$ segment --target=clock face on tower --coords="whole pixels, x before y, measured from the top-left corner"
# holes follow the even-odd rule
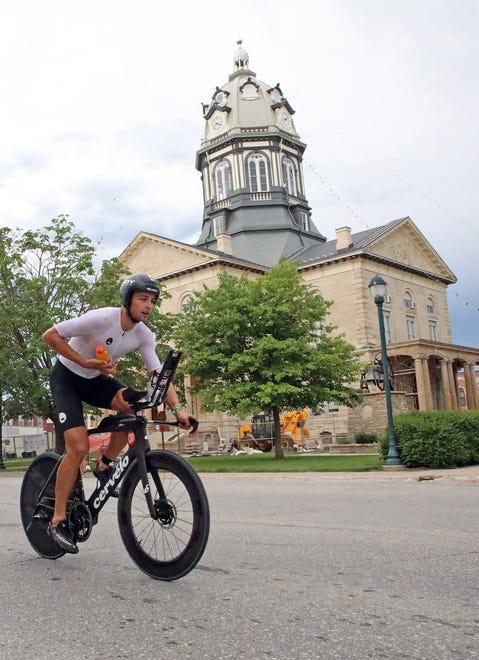
[[[214,131],[218,132],[219,131],[223,128],[224,124],[224,120],[222,116],[223,115],[217,114],[212,118],[211,123],[211,127]]]
[[[285,128],[289,128],[291,124],[291,121],[289,113],[285,110],[281,110],[279,117],[279,122],[281,126]]]

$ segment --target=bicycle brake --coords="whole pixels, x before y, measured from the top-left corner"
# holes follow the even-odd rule
[[[188,417],[191,428],[189,435],[194,434],[197,430],[199,425],[199,421],[195,418],[191,416]],[[180,427],[180,423],[177,421],[168,421],[164,419],[158,419],[152,420],[152,422],[165,425],[170,426]]]

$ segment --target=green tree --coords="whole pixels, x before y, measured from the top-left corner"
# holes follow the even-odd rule
[[[194,312],[178,316],[174,336],[176,343],[185,353],[182,370],[191,376],[195,384],[192,389],[201,395],[205,411],[218,410],[243,417],[261,411],[273,414],[276,458],[283,456],[280,440],[280,412],[307,407],[316,408],[331,400],[350,406],[356,405],[361,399],[360,390],[350,384],[357,382],[362,368],[354,348],[340,336],[333,336],[334,328],[327,324],[326,317],[330,304],[315,290],[305,284],[297,270],[297,264],[283,260],[261,277],[253,280],[245,276],[238,278],[226,273],[220,274],[218,288],[195,292],[192,304]]]
[[[56,423],[57,419],[50,396],[48,379],[55,355],[42,339],[43,332],[55,323],[68,318],[73,318],[95,307],[119,305],[119,279],[128,273],[118,259],[106,260],[97,269],[95,249],[90,239],[76,231],[74,224],[65,216],[60,216],[42,228],[34,230],[12,230],[7,227],[0,228],[0,361],[3,413],[5,419],[21,415],[36,415],[50,418]],[[125,377],[127,384],[144,386],[145,380],[140,377],[138,357],[131,354],[123,359],[119,367],[119,379]],[[164,324],[164,317],[158,313],[151,315],[149,324],[155,332],[160,332]],[[56,450],[63,450],[63,438],[56,424]]]

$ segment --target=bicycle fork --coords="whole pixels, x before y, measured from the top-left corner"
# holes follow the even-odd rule
[[[138,451],[136,456],[139,474],[142,485],[143,491],[150,515],[155,520],[162,519],[165,515],[163,511],[167,503],[167,497],[161,480],[155,469],[151,473],[158,495],[157,507],[153,501],[146,463],[146,451]]]

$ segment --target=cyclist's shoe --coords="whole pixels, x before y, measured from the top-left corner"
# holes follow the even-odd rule
[[[52,538],[60,548],[71,554],[78,554],[78,547],[73,539],[68,525],[66,521],[61,521],[54,527],[49,523],[49,532]]]
[[[113,474],[115,469],[111,467],[104,470],[100,470],[98,466],[94,469],[93,473],[99,482],[102,489],[107,483]],[[118,498],[119,494],[119,488],[117,487],[110,492],[111,497]]]

